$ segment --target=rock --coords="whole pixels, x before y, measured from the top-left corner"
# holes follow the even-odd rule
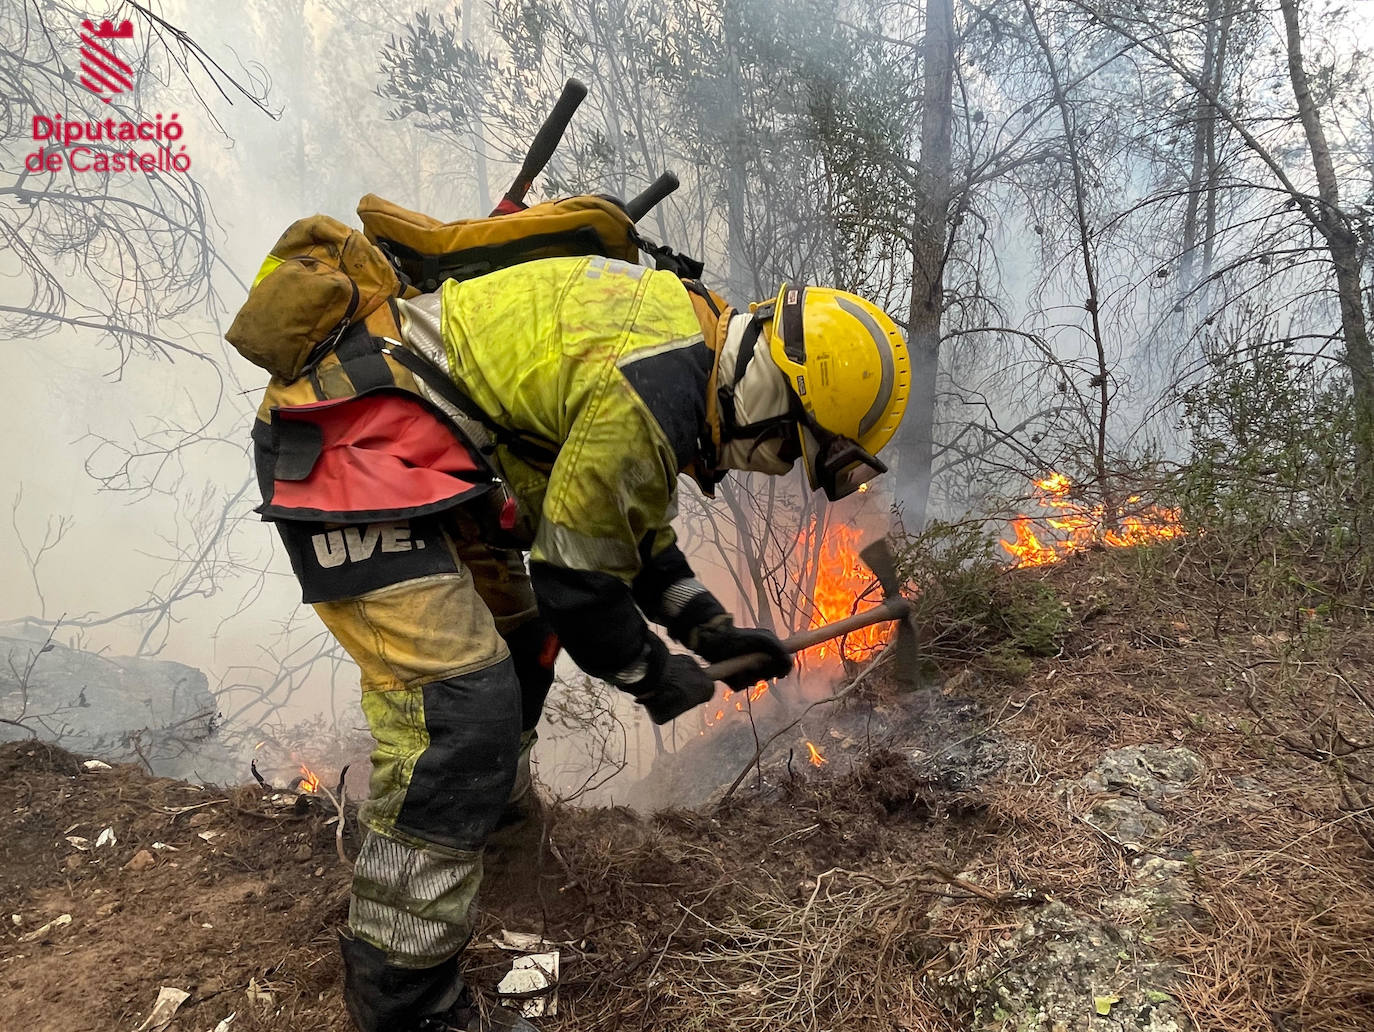
[[[1150,947],[1152,933],[1176,923],[1195,908],[1190,859],[1147,854],[1132,858],[1130,882],[1123,891],[1100,901],[1103,917],[1082,915],[1057,900],[1041,906],[1029,920],[978,956],[977,965],[958,964],[941,982],[951,993],[950,1005],[967,1011],[972,996],[974,1016],[971,1032],[1082,1032],[1099,1027],[1117,1032],[1187,1032],[1194,1028],[1169,989],[1179,973]],[[1056,786],[1082,819],[1136,855],[1168,831],[1169,821],[1150,806],[1184,791],[1206,768],[1200,756],[1187,748],[1147,745],[1110,750],[1085,777]],[[958,943],[950,949],[955,960],[964,947]]]
[[[26,673],[28,712],[46,714],[42,724],[34,723],[23,728],[0,724],[0,742],[26,738],[29,730],[69,750],[123,762],[140,761],[130,741],[133,734],[141,731],[140,746],[158,773],[171,776],[192,772],[185,742],[209,737],[218,708],[205,674],[194,668],[170,661],[98,655],[61,643],[67,631],[59,626],[51,643],[47,641],[50,625],[27,619],[0,625],[0,716],[16,716],[20,708],[20,676]]]
[[[1192,889],[1187,880],[1192,868],[1187,861],[1169,859],[1157,856],[1148,856],[1132,861],[1132,872],[1135,883],[1143,889],[1154,892],[1161,891],[1174,891],[1178,885],[1186,886],[1185,894],[1191,897]]]
[[[40,940],[50,933],[70,925],[73,921],[71,914],[65,913],[28,933],[19,936],[19,942],[31,942]]]
[[[1162,927],[1183,916],[1191,916],[1196,895],[1190,876],[1192,867],[1189,862],[1156,856],[1137,857],[1131,864],[1132,883],[1119,895],[1105,899],[1102,904],[1104,912],[1119,924],[1132,924],[1148,928]]]
[[[1162,835],[1167,828],[1167,823],[1163,817],[1151,811],[1140,800],[1117,797],[1111,797],[1098,802],[1091,808],[1090,819],[1095,827],[1123,846],[1137,852],[1142,852],[1146,844]]]
[[[153,853],[145,849],[139,851],[124,865],[124,869],[136,873],[141,873],[155,866],[157,862]]]
[[[1130,932],[1105,922],[1080,915],[1058,901],[1043,906],[1009,936],[988,948],[985,956],[970,970],[959,969],[939,980],[939,990],[952,1008],[966,1012],[972,1000],[973,1032],[1013,1029],[1017,1032],[1050,1032],[1109,1027],[1115,1032],[1189,1032],[1193,1027],[1168,989],[1176,974]],[[1110,1023],[1101,1022],[1097,1014],[1104,1005],[1110,1013]]]
[[[1185,747],[1168,747],[1160,745],[1141,745],[1107,751],[1103,758],[1081,781],[1082,786],[1093,792],[1128,790],[1141,798],[1154,801],[1179,793],[1205,769],[1205,763],[1197,753]]]

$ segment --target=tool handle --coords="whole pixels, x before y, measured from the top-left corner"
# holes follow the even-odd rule
[[[819,627],[793,634],[781,643],[788,653],[795,653],[824,642],[881,622],[903,619],[911,613],[911,604],[906,598],[895,597],[886,599],[874,608]],[[704,672],[714,680],[723,680],[762,665],[769,658],[760,652],[730,658],[704,667]]]
[[[576,79],[569,79],[565,84],[555,107],[545,120],[530,146],[523,163],[511,187],[506,193],[503,203],[508,202],[517,208],[521,206],[534,178],[542,172],[554,153],[573,115],[588,93],[586,85]]]
[[[628,202],[625,208],[631,220],[637,222],[681,185],[677,176],[671,172],[664,172],[642,192]]]

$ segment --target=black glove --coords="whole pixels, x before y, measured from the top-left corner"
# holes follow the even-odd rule
[[[665,724],[695,707],[711,700],[715,691],[715,684],[692,657],[679,654],[670,654],[661,640],[651,635],[646,645],[644,676],[634,681],[617,680],[618,686],[631,693],[646,710],[654,724]]]
[[[767,657],[767,662],[760,662],[759,666],[731,677],[725,682],[736,691],[745,689],[759,681],[786,676],[793,668],[793,659],[775,634],[763,628],[736,628],[728,613],[716,617],[695,628],[687,635],[686,644],[707,661],[713,663],[738,656],[757,653]]]
[[[654,724],[662,725],[698,706],[711,700],[715,691],[715,682],[709,678],[694,658],[680,654],[670,654],[656,687],[647,694],[637,696],[637,701],[644,706]]]

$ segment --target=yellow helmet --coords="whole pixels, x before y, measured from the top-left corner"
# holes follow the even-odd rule
[[[907,347],[896,324],[884,311],[861,297],[834,289],[783,284],[766,327],[771,359],[784,374],[800,406],[798,429],[800,454],[812,489],[823,488],[831,500],[841,499],[888,468],[874,456],[894,436],[909,400],[911,374]]]

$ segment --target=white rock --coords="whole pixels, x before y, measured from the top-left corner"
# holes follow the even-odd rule
[[[519,957],[513,963],[512,970],[505,975],[497,987],[497,994],[507,996],[521,996],[525,994],[548,990],[530,998],[519,1000],[520,1012],[523,1016],[532,1017],[556,1014],[556,991],[559,975],[559,955],[558,951]]]
[[[20,937],[20,942],[28,942],[40,939],[49,932],[71,924],[73,917],[69,914],[62,914],[61,916]]]

